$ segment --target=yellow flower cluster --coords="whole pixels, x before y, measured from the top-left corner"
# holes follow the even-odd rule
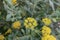
[[[20,29],[21,24],[20,21],[17,21],[12,24],[12,28],[16,29]]]
[[[52,35],[46,35],[48,36],[44,36],[43,35],[42,40],[56,40],[56,38]]]
[[[24,20],[24,26],[27,28],[33,29],[38,25],[36,20],[34,18],[28,17],[28,18]]]
[[[42,19],[42,22],[46,25],[50,25],[52,23],[50,19],[49,18],[46,18]]]
[[[4,36],[0,34],[0,40],[4,40],[6,38]]]
[[[42,29],[42,33],[43,37],[42,35],[42,40],[56,40],[56,38],[52,35],[51,34],[51,29],[49,27],[45,26],[43,26]]]
[[[10,29],[8,29],[6,33],[5,34],[5,35],[11,33],[13,31]]]
[[[14,5],[17,4],[17,0],[12,0],[12,4]]]
[[[45,26],[43,26],[42,29],[42,34],[43,36],[50,35],[51,31],[51,29],[49,27]]]

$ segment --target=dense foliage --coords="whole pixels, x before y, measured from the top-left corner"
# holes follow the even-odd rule
[[[0,40],[60,40],[60,1],[58,0],[0,0]]]

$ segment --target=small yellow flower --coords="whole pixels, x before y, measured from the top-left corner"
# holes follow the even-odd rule
[[[4,40],[6,38],[4,36],[0,34],[0,40]]]
[[[50,35],[45,35],[47,36],[42,36],[42,38],[40,39],[44,40],[48,40],[49,36]]]
[[[50,34],[51,33],[51,29],[49,27],[45,26],[43,26],[42,29],[42,35],[45,36]]]
[[[13,31],[10,29],[8,29],[6,33],[5,34],[5,35],[11,33]]]
[[[20,29],[21,24],[20,21],[17,21],[13,23],[12,26],[14,29]]]
[[[24,26],[27,28],[33,29],[37,26],[37,22],[34,18],[28,17],[28,18],[24,20]]]
[[[43,21],[42,22],[46,25],[50,25],[52,22],[49,18],[45,18],[41,20]]]
[[[56,40],[56,38],[52,35],[50,35],[50,40]]]
[[[12,0],[12,4],[14,5],[17,4],[17,0]]]
[[[48,36],[44,36],[43,35],[42,40],[56,40],[56,38],[52,35],[46,35]]]
[[[53,35],[49,35],[51,36],[47,39],[52,40],[56,40],[56,39]]]

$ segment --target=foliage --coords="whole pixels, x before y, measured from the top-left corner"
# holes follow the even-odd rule
[[[49,27],[50,28],[52,32],[51,35],[55,36],[57,40],[60,40],[59,36],[60,38],[59,34],[60,36],[60,26],[58,25],[55,26],[55,23],[59,21],[60,21],[60,1],[58,0],[0,0],[0,32],[5,38],[5,40],[41,40],[42,36],[42,32],[41,32],[44,25]],[[29,21],[25,23],[26,24],[28,25],[25,25],[24,26],[24,22],[26,21],[24,20]],[[46,17],[48,19],[45,19]],[[41,20],[43,20],[44,18],[44,21]],[[31,22],[32,21],[34,22]],[[28,26],[28,29],[27,27]]]

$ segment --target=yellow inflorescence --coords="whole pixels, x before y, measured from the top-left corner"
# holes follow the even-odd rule
[[[56,38],[52,35],[51,34],[51,29],[48,27],[47,26],[43,26],[42,29],[42,40],[56,40]]]
[[[12,26],[14,29],[20,29],[21,24],[20,21],[17,21],[13,23]]]
[[[33,29],[38,25],[36,20],[34,18],[28,17],[28,18],[24,20],[24,26],[27,28]]]
[[[42,35],[45,36],[50,34],[51,33],[51,29],[49,27],[45,26],[43,26],[42,29]]]
[[[4,40],[6,38],[2,35],[0,35],[0,40]]]
[[[44,36],[43,35],[42,40],[56,40],[56,38],[52,35],[46,35],[48,36]]]
[[[12,4],[14,5],[17,4],[17,0],[12,0]]]
[[[47,36],[43,36],[42,39],[43,40],[47,40],[49,36],[50,35],[45,35]]]
[[[50,25],[52,23],[50,19],[49,18],[46,18],[42,19],[42,22],[46,25]]]
[[[53,35],[49,35],[51,36],[47,39],[52,40],[56,40],[56,39]]]
[[[12,29],[8,29],[6,33],[5,34],[5,35],[12,32]]]

